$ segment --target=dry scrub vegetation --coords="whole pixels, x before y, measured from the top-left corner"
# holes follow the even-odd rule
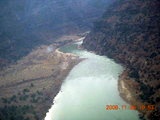
[[[56,46],[53,44],[54,45],[46,46],[41,46],[31,52],[31,53],[20,60],[14,65],[12,65],[0,71],[0,117],[3,119],[8,120],[10,119],[23,120],[34,119],[32,120],[40,119],[44,118],[47,111],[50,107],[53,101],[54,96],[57,94],[60,88],[62,82],[73,66],[79,62],[80,61],[78,57],[72,54],[66,53],[65,54],[56,50]]]

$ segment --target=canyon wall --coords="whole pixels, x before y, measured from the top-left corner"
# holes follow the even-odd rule
[[[122,64],[126,68],[121,76],[121,78],[128,80],[128,83],[132,83],[131,88],[132,86],[132,95],[135,99],[140,101],[142,103],[155,105],[157,109],[149,112],[148,118],[152,119],[156,119],[160,114],[160,110],[158,106],[160,105],[160,61],[159,63],[160,57],[160,37],[159,33],[160,14],[159,10],[160,2],[157,0],[120,0],[115,2],[107,8],[106,12],[104,13],[102,18],[96,21],[92,30],[85,39],[83,43],[83,47],[88,50],[93,51],[101,55],[105,55],[113,59],[117,62]]]

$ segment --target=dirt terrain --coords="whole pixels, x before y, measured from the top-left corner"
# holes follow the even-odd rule
[[[0,71],[0,117],[5,120],[13,118],[18,120],[19,119],[23,120],[24,119],[28,119],[37,120],[42,119],[44,118],[46,113],[53,103],[53,100],[56,95],[59,91],[61,85],[63,81],[73,67],[74,65],[78,64],[81,60],[79,57],[69,53],[63,53],[57,50],[57,47],[64,43],[64,44],[68,43],[65,41],[72,41],[76,39],[80,38],[80,36],[64,36],[60,38],[59,38],[56,43],[46,46],[43,45],[33,50],[32,51],[31,53],[24,57],[15,64],[11,65]],[[21,111],[22,113],[18,112]]]

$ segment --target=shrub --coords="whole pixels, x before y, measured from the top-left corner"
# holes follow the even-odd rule
[[[139,79],[139,74],[137,70],[134,69],[133,68],[129,74],[129,77],[137,79]]]

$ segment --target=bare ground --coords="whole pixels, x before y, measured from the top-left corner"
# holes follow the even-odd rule
[[[25,118],[28,118],[32,120],[40,120],[44,118],[46,113],[53,103],[53,100],[56,95],[59,91],[62,83],[65,78],[73,67],[73,66],[77,64],[82,60],[79,57],[72,54],[59,52],[56,48],[58,47],[54,44],[53,45],[47,46],[41,46],[34,50],[28,55],[23,58],[16,63],[18,64],[11,65],[0,71],[0,108],[2,108],[6,106],[15,106],[19,107],[22,106],[31,106],[32,110],[24,112],[25,113],[21,115]],[[77,39],[80,37],[78,36],[65,36],[56,41],[62,41],[68,39]],[[5,118],[5,114],[1,115],[0,113],[1,117]],[[14,115],[14,111],[10,111],[13,112]]]

